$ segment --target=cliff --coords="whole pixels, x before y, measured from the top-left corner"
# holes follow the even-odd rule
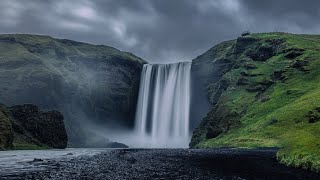
[[[2,105],[0,107],[0,146],[1,150],[12,149],[37,149],[56,148],[63,149],[67,147],[68,139],[63,120],[64,119],[61,113],[57,111],[52,111],[44,112],[39,110],[37,106],[29,104],[20,105],[9,107]]]
[[[112,47],[101,45],[95,45],[62,39],[57,39],[47,36],[17,34],[0,35],[0,102],[10,106],[27,103],[36,105],[43,109],[56,109],[62,112],[64,117],[71,145],[80,146],[90,146],[90,143],[97,139],[97,135],[93,127],[100,127],[105,130],[105,127],[119,127],[128,128],[133,126],[135,109],[138,93],[140,74],[143,65],[145,61],[130,53],[120,51]],[[108,142],[105,138],[103,141]]]
[[[223,147],[240,147],[247,148],[276,147],[280,149],[277,155],[280,162],[297,167],[301,167],[316,170],[320,170],[320,152],[319,148],[320,142],[319,137],[320,103],[320,36],[314,35],[299,35],[283,33],[263,33],[259,34],[252,34],[219,44],[200,56],[193,60],[193,70],[195,78],[199,79],[199,88],[206,89],[208,98],[211,105],[209,111],[193,134],[190,146],[200,148]]]

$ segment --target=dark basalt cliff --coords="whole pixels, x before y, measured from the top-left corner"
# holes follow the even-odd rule
[[[143,64],[146,62],[130,53],[124,52],[108,46],[87,44],[63,39],[55,39],[48,36],[28,35],[0,35],[0,102],[10,106],[28,103],[37,105],[42,109],[56,109],[62,112],[65,120],[67,130],[71,144],[81,146],[91,146],[88,143],[93,141],[89,137],[95,136],[95,132],[90,131],[92,126],[103,127],[112,127],[115,125],[127,128],[133,126],[135,109],[138,93],[140,74]]]
[[[57,111],[52,111],[44,112],[39,110],[37,106],[29,104],[24,105],[20,105],[9,107],[3,106],[5,105],[0,105],[0,147],[2,150],[9,149],[32,149],[53,148],[57,148],[62,149],[67,147],[68,139],[63,120],[64,119],[61,113]]]
[[[210,105],[191,108],[191,113],[198,113],[196,109],[210,109],[199,125],[194,131],[190,146],[202,148],[221,147],[243,147],[247,148],[270,147],[281,148],[277,155],[281,162],[289,165],[316,170],[320,170],[320,153],[319,149],[320,139],[319,133],[320,111],[320,35],[299,35],[283,33],[262,33],[260,34],[252,34],[219,44],[194,60],[192,68],[193,78],[197,80],[195,87],[206,93],[197,93],[193,96],[207,95],[207,101]]]

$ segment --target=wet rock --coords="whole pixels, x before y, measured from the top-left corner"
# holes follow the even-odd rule
[[[42,159],[34,158],[32,162],[41,162],[45,160]]]
[[[107,147],[110,148],[129,148],[129,146],[125,145],[126,144],[115,142],[111,142],[113,143],[109,143]]]
[[[68,139],[64,124],[64,118],[60,112],[56,111],[52,111],[44,112],[39,110],[37,106],[30,104],[21,105],[13,106],[9,108],[11,115],[13,119],[14,128],[19,127],[17,131],[14,129],[18,134],[31,142],[38,142],[39,144],[43,144],[53,148],[62,148],[60,149],[66,148]]]
[[[245,32],[241,33],[242,38],[243,36],[247,36],[251,34],[251,32],[249,31],[243,31]]]

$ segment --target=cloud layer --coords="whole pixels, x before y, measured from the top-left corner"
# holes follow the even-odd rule
[[[112,46],[125,51],[129,51],[152,63],[162,63],[191,60],[219,42],[237,37],[243,31],[248,30],[255,32],[282,31],[296,33],[311,33],[316,34],[320,32],[320,1],[314,0],[270,0],[266,1],[246,0],[174,0],[116,0],[57,0],[53,1],[45,0],[0,0],[0,33],[19,33],[44,34],[59,38],[66,38],[81,41]]]

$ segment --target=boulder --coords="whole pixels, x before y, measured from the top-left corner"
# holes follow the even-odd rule
[[[26,105],[21,105],[13,106],[9,108],[11,114],[13,118],[14,129],[16,133],[20,135],[25,137],[31,141],[53,148],[57,148],[62,149],[67,147],[68,138],[67,135],[64,123],[64,119],[61,113],[55,110],[46,112],[40,111],[37,106],[29,104],[24,104]]]
[[[115,142],[110,143],[107,147],[110,148],[129,148],[129,146],[125,145],[126,144]]]

